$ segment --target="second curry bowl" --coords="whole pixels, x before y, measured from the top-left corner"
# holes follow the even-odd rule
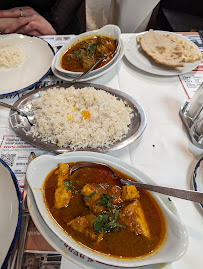
[[[45,195],[51,185],[53,188],[53,183],[59,176],[60,170],[56,170],[59,164],[74,163],[88,161],[105,163],[123,175],[139,181],[143,182],[146,176],[142,173],[130,166],[126,170],[126,164],[119,160],[110,156],[104,156],[103,154],[87,152],[72,152],[70,153],[53,156],[44,155],[36,159],[29,165],[27,175],[28,181],[32,189],[39,211],[47,224],[54,233],[63,241],[79,252],[87,256],[100,262],[116,266],[130,267],[135,266],[140,266],[157,263],[171,262],[180,258],[186,250],[188,242],[186,230],[181,221],[170,212],[158,195],[152,195],[145,191],[140,193],[141,200],[137,203],[136,197],[131,197],[127,202],[127,195],[121,198],[125,200],[123,207],[119,201],[120,198],[113,189],[116,184],[111,182],[110,186],[104,182],[94,182],[93,187],[87,176],[87,182],[84,183],[76,171],[71,180],[65,173],[64,184],[60,190],[60,183],[51,196],[51,198]],[[145,218],[148,214],[147,211],[141,212],[143,223],[140,231],[136,231],[136,224],[132,221],[128,215],[128,211],[135,207],[142,211],[139,207],[140,201],[144,209],[145,206],[142,200],[150,197],[158,207],[164,220],[166,229],[163,235],[161,226],[153,224],[153,213],[151,218],[152,223],[145,222]],[[138,241],[142,239],[152,241],[155,237],[160,243],[148,252],[143,254],[142,250],[138,248],[138,254],[117,252],[112,253],[110,250],[111,241],[113,245],[117,239],[117,244],[122,244],[119,238],[119,232],[121,237],[130,233],[129,229],[133,230],[132,232]],[[56,198],[59,191],[65,192],[67,202],[70,197],[66,192],[71,192],[71,199],[68,203],[67,208],[62,209],[65,220],[61,222],[57,217],[57,208],[60,203]],[[76,213],[69,211],[75,207],[75,203],[82,203],[83,210]],[[93,223],[94,231],[91,225],[82,230],[81,223],[86,225],[89,221]],[[97,208],[96,210],[88,203],[95,200],[90,198],[94,198],[97,200],[95,204]],[[97,212],[97,209],[104,206],[105,211]],[[85,241],[86,234],[90,239],[90,243]],[[99,189],[93,190],[89,193],[90,189],[95,187]],[[80,211],[79,205],[75,209]],[[109,202],[103,206],[105,201]],[[105,244],[108,248],[104,249]],[[52,171],[52,175],[48,174]],[[62,195],[57,197],[64,197]],[[160,237],[162,232],[162,238]]]
[[[114,25],[106,25],[100,29],[84,33],[77,36],[72,37],[58,52],[55,57],[55,67],[58,71],[63,73],[71,77],[76,77],[81,74],[94,64],[99,59],[105,57],[105,59],[95,67],[96,68],[89,73],[93,75],[100,72],[111,64],[113,59],[117,57],[119,53],[120,43],[120,36],[121,32],[119,27]]]

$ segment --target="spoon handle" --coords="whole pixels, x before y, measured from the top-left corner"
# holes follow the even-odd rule
[[[16,111],[21,114],[23,113],[20,109],[13,107],[13,106],[6,103],[0,101],[0,106],[5,106],[3,107],[10,108],[12,110]]]
[[[100,62],[104,60],[104,58],[101,58],[96,62],[88,69],[80,75],[71,81],[73,82],[71,83],[74,83],[78,81],[86,75],[93,69],[94,69],[94,67],[100,63]]]
[[[178,189],[167,187],[165,187],[153,185],[137,182],[129,181],[121,179],[120,179],[123,184],[128,185],[134,185],[137,187],[151,191],[152,191],[164,194],[175,197],[179,198],[196,202],[201,203],[203,203],[203,193],[195,191],[191,191]]]
[[[91,66],[90,67],[90,68],[74,79],[73,78],[72,83],[76,83],[77,82],[82,78],[85,76],[92,70],[101,62],[105,59],[105,55],[103,58],[101,58],[97,61]],[[115,42],[116,46],[116,50],[109,56],[112,58],[114,57],[114,54],[115,56],[120,48],[120,46],[118,44],[118,40],[115,40],[116,44]]]

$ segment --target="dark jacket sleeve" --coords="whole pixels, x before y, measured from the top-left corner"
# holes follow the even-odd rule
[[[85,0],[56,0],[52,7],[43,14],[44,18],[48,20],[51,24],[58,34],[78,34],[85,31],[86,30],[86,26],[85,5]]]

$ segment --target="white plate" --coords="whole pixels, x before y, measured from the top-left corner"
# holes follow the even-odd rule
[[[164,76],[173,76],[183,74],[191,71],[197,67],[200,64],[201,60],[196,61],[193,63],[186,63],[184,67],[171,68],[157,63],[141,49],[140,45],[137,44],[137,40],[136,39],[137,35],[143,34],[147,32],[141,32],[143,33],[136,34],[126,40],[124,45],[125,47],[125,55],[129,62],[140,69],[149,73]],[[154,31],[156,32],[166,34],[177,35],[177,34],[165,31]],[[178,36],[184,40],[187,40],[191,45],[196,47],[198,48],[194,43],[179,35]]]
[[[18,236],[20,228],[22,210],[21,207],[21,194],[18,182],[14,174],[6,163],[0,158],[0,185],[1,183],[0,190],[0,214],[1,218],[0,225],[0,265],[1,269],[4,269],[12,252]]]
[[[195,191],[202,192],[203,194],[203,156],[198,162],[195,167],[192,178],[193,182],[193,186]],[[201,204],[200,204],[203,210],[203,203]]]
[[[111,70],[115,65],[119,63],[119,62],[122,58],[124,54],[124,43],[121,39],[120,42],[120,50],[118,55],[112,60],[108,66],[104,68],[101,72],[99,71],[92,75],[91,73],[86,76],[82,79],[81,78],[80,82],[85,81],[91,80],[96,78],[102,75],[103,75]],[[56,56],[54,58],[51,65],[52,73],[53,71],[54,75],[61,79],[65,81],[72,81],[73,79],[73,77],[71,77],[63,73],[58,71],[55,67]]]
[[[32,161],[27,170],[27,178],[34,195],[38,210],[42,217],[51,230],[57,235],[59,240],[65,241],[68,246],[58,250],[64,255],[64,251],[68,253],[67,258],[71,257],[71,261],[78,262],[78,259],[67,252],[72,248],[73,250],[73,254],[77,252],[87,256],[104,264],[108,264],[113,266],[136,267],[143,265],[161,263],[165,262],[165,264],[178,259],[183,255],[187,248],[188,244],[188,238],[186,229],[178,217],[171,213],[171,212],[166,205],[163,199],[160,199],[160,195],[152,194],[159,204],[165,217],[167,225],[167,231],[165,240],[163,244],[156,253],[139,258],[133,259],[119,259],[113,258],[99,254],[81,245],[77,244],[75,240],[71,239],[55,222],[45,206],[44,207],[44,202],[40,188],[45,178],[49,172],[57,166],[59,162],[64,162],[93,161],[105,163],[124,173],[126,173],[130,176],[135,178],[139,181],[143,182],[143,180],[148,182],[148,177],[137,169],[125,163],[114,157],[99,153],[83,152],[71,152],[54,156],[46,155],[39,157]],[[52,244],[52,237],[49,237],[50,244]],[[53,241],[54,245],[56,244],[56,240]],[[30,209],[32,211],[32,203]],[[172,244],[174,248],[171,248]]]
[[[6,35],[0,35],[0,42],[6,44],[10,45],[14,44],[20,47],[24,50],[25,54],[25,60],[23,64],[17,68],[12,68],[6,69],[0,66],[0,82],[1,80],[0,89],[0,96],[15,93],[26,89],[32,86],[38,82],[42,79],[49,73],[51,65],[52,60],[54,56],[54,51],[50,44],[38,37],[20,34],[10,34]]]

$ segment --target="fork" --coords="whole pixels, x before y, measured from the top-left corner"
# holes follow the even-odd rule
[[[31,126],[34,124],[34,113],[31,111],[26,111],[26,112],[20,109],[6,103],[0,101],[0,106],[7,107],[5,108],[10,108],[12,110],[17,112],[22,116],[26,117],[28,121]]]

